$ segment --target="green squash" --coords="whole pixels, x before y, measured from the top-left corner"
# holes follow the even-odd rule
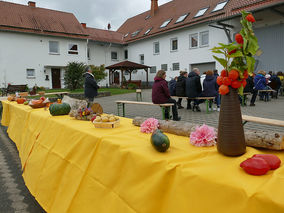
[[[53,116],[64,115],[68,115],[71,109],[70,105],[67,103],[57,104],[59,103],[53,103],[55,104],[51,104],[49,108],[50,114]]]
[[[170,146],[170,141],[168,137],[164,134],[163,133],[161,130],[158,129],[154,131],[151,136],[151,143],[156,150],[160,152],[165,152]]]

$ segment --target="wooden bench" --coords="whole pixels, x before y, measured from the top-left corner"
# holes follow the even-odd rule
[[[140,89],[136,89],[136,100],[139,101],[139,100],[142,101],[142,90]]]
[[[118,100],[116,101],[115,101],[117,105],[118,117],[120,114],[120,110],[122,107],[123,117],[125,117],[125,104],[134,104],[141,105],[156,106],[160,106],[162,110],[162,119],[165,120],[166,118],[165,114],[166,110],[167,107],[170,114],[170,107],[174,105],[173,103],[157,104],[156,104],[149,102],[144,102],[132,101],[122,100]]]
[[[252,122],[268,125],[279,126],[284,127],[284,121],[280,120],[271,119],[259,117],[244,115],[242,115],[242,120],[244,121],[243,124],[244,125],[248,122]]]
[[[258,90],[258,95],[260,93],[264,93],[264,101],[267,102],[269,101],[269,93],[272,92],[277,92],[275,90],[269,89],[267,90]]]
[[[2,93],[3,96],[7,96],[9,94],[13,94],[17,92],[23,92],[27,91],[27,85],[25,84],[23,85],[8,85],[8,87],[3,90]]]
[[[205,100],[206,106],[206,113],[208,114],[210,112],[209,109],[209,105],[210,101],[212,103],[215,98],[216,97],[199,97],[193,98],[183,97],[175,96],[171,96],[171,98],[179,98],[186,99],[195,100],[193,99],[198,100]]]

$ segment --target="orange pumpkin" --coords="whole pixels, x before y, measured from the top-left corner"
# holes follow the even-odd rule
[[[12,96],[8,96],[7,99],[9,101],[13,101],[14,97]]]
[[[17,98],[17,102],[18,104],[22,104],[27,100],[24,98]]]
[[[229,93],[229,87],[228,86],[223,84],[223,86],[222,84],[219,88],[219,93],[222,95],[227,95],[225,94]]]

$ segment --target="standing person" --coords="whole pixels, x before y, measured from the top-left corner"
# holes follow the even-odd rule
[[[198,68],[194,68],[189,74],[187,79],[186,82],[186,95],[189,99],[198,97],[201,95],[202,89],[200,81],[200,72]],[[200,102],[198,100],[194,99],[194,104],[192,108],[193,111],[195,111],[195,110],[200,112],[201,111],[199,105]]]
[[[171,98],[169,92],[168,85],[165,79],[166,77],[166,72],[163,70],[159,70],[156,75],[154,79],[154,83],[152,89],[152,102],[155,104],[174,103],[174,104],[172,107],[173,116],[173,120],[178,121],[181,119],[178,115],[177,108],[177,104],[175,100]],[[169,119],[169,113],[167,109],[166,112],[166,119]]]
[[[180,71],[180,75],[177,80],[176,87],[176,95],[180,97],[185,97],[186,95],[186,81],[188,73],[185,71]],[[182,98],[179,98],[177,103],[178,109],[181,109],[185,107],[182,107],[181,102],[182,102]]]
[[[96,82],[93,73],[92,75],[92,71],[88,65],[85,70],[87,72],[84,75],[85,79],[84,92],[85,97],[87,98],[89,103],[92,102],[93,102],[94,98],[95,97],[97,96],[99,87]]]
[[[171,79],[169,82],[169,91],[171,96],[176,96],[176,90],[177,78],[179,77],[175,76],[177,77]]]
[[[250,106],[255,106],[255,101],[257,96],[258,90],[262,90],[266,89],[267,84],[265,76],[266,74],[266,72],[262,70],[260,70],[257,75],[256,75],[254,79],[254,83],[253,94],[250,102]]]
[[[219,76],[218,71],[219,70],[215,69],[213,70],[215,78],[217,78]]]
[[[252,93],[253,95],[254,89],[253,91],[254,85],[254,80],[253,75],[249,75],[247,79],[246,80],[247,83],[243,91],[243,93]],[[244,99],[247,100],[247,95],[244,95]],[[246,102],[244,104],[246,107]]]
[[[214,75],[213,71],[210,70],[206,72],[206,76],[204,81],[203,82],[203,87],[202,96],[205,97],[217,97],[218,93],[218,85],[216,81],[216,79]],[[212,106],[212,102],[210,101],[209,105],[209,109],[212,111],[213,111]],[[217,102],[217,111],[220,111],[220,104],[221,103]]]

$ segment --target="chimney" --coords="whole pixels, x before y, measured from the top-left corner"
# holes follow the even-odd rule
[[[87,26],[86,27],[86,23],[81,23],[82,26],[85,30]]]
[[[36,2],[30,1],[28,2],[28,6],[32,7],[36,7]]]
[[[153,17],[156,12],[157,12],[158,8],[158,0],[151,0],[151,16]]]

